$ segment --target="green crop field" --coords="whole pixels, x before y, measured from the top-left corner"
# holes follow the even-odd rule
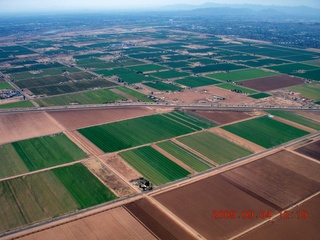
[[[220,84],[216,86],[218,87],[229,90],[236,90],[240,91],[244,93],[251,94],[256,93],[256,91],[254,90],[249,89],[244,87],[238,86],[240,85],[228,84]]]
[[[150,82],[142,83],[145,85],[152,88],[156,89],[160,91],[178,91],[182,89],[182,88],[177,86],[173,84],[169,84],[162,82],[159,81],[155,82]]]
[[[154,77],[155,77],[163,79],[167,79],[183,77],[188,76],[189,74],[184,72],[180,72],[172,70],[168,70],[170,71],[164,71],[152,73],[150,74]]]
[[[186,170],[169,159],[151,147],[147,146],[120,153],[119,155],[127,162],[150,181],[154,184],[158,186],[175,180],[183,178],[191,174]]]
[[[293,86],[289,88],[288,89],[292,91],[301,93],[301,95],[302,97],[312,99],[318,101],[320,100],[320,93],[319,95],[320,89],[320,83],[313,83],[311,84],[307,84],[295,86]]]
[[[297,123],[314,129],[319,130],[320,130],[320,123],[310,119],[304,117],[291,112],[285,111],[268,110],[267,112],[271,114]]]
[[[179,138],[177,140],[184,144],[217,163],[221,165],[237,159],[243,157],[250,155],[251,153],[250,151],[243,148],[228,141],[227,140],[209,132],[202,132],[191,135]]]
[[[275,66],[269,67],[267,68],[269,69],[280,72],[281,73],[285,73],[289,74],[290,73],[294,73],[298,71],[304,71],[311,70],[319,68],[318,67],[310,65],[299,63],[290,63],[292,64],[287,64]]]
[[[67,189],[73,198],[77,202],[81,209],[100,204],[108,201],[113,200],[117,197],[113,193],[94,176],[86,167],[81,164],[77,164],[66,167],[53,169],[52,171],[64,185]]]
[[[258,78],[265,77],[267,77],[277,75],[276,73],[271,72],[267,72],[259,69],[253,68],[249,69],[247,69],[236,71],[226,73],[222,73],[210,74],[206,76],[212,78],[219,80],[227,81],[228,80],[235,82],[235,81],[239,81]]]
[[[74,211],[78,208],[77,204],[66,188],[50,170],[45,172],[39,173],[13,179],[0,182],[0,233],[19,227],[55,217]]]
[[[239,61],[254,60],[259,59],[259,57],[248,55],[237,55],[233,56],[225,56],[221,58],[221,59],[229,61]]]
[[[0,82],[0,90],[3,89],[12,89],[12,87],[9,83],[5,82]]]
[[[0,109],[13,108],[27,108],[32,107],[30,108],[34,107],[34,106],[31,101],[21,101],[17,102],[14,102],[5,104],[0,104]],[[1,100],[0,102],[1,103]]]
[[[161,115],[153,115],[113,123],[81,129],[77,130],[83,135],[105,152],[113,152],[145,144],[167,139],[177,136],[193,132],[192,129],[169,119]]]
[[[309,133],[278,121],[272,119],[268,117],[262,117],[254,119],[250,120],[223,127],[222,128],[230,132],[255,143],[266,148],[270,148],[289,141],[299,137],[305,136]]]
[[[310,80],[320,81],[320,69],[315,69],[317,70],[313,70],[302,72],[298,72],[292,73],[292,75],[297,76],[303,78],[312,79]]]
[[[167,142],[162,142],[158,144],[157,145],[164,150],[170,154],[183,162],[193,169],[198,172],[202,172],[214,166],[213,165],[207,162],[186,149],[171,141],[165,141]]]
[[[159,65],[153,64],[146,64],[144,65],[139,65],[130,67],[128,67],[134,71],[149,72],[163,70],[168,68]]]
[[[12,143],[12,145],[28,169],[32,171],[54,166],[70,162],[88,157],[80,148],[71,141],[63,134],[57,134],[55,135],[47,136],[25,140],[17,142]]]
[[[185,78],[174,81],[182,85],[187,86],[191,88],[193,88],[203,86],[212,85],[221,83],[222,82],[218,81],[208,78],[202,77],[185,77]]]
[[[243,64],[247,65],[251,67],[259,67],[271,65],[277,65],[286,63],[290,63],[287,61],[286,61],[278,59],[272,59],[266,58],[268,59],[264,59],[252,61],[248,61]]]
[[[163,64],[168,66],[172,68],[180,68],[189,66],[190,63],[186,61],[181,61],[179,62],[164,62]]]
[[[0,145],[0,166],[1,164],[0,173],[0,178],[3,178],[20,174],[24,173],[29,171],[27,167],[24,163],[19,155],[16,151],[12,144],[6,144],[4,145]]]
[[[208,72],[225,71],[229,71],[241,69],[248,68],[243,66],[232,64],[211,64],[213,65],[199,66],[192,68],[183,68],[183,70],[191,71],[191,72],[195,74]]]
[[[176,121],[179,121],[184,124],[189,123],[191,128],[192,126],[194,129],[195,125],[198,129],[198,130],[210,128],[216,126],[217,124],[213,122],[208,119],[195,114],[190,112],[176,111],[174,111],[167,114],[165,115],[171,118],[173,118],[174,117]]]
[[[122,87],[115,88],[118,90],[126,94],[130,95],[135,98],[141,101],[146,102],[153,102],[152,100],[145,95],[139,92],[133,90],[129,88],[121,86]]]
[[[38,99],[35,101],[41,106],[59,106],[73,104],[71,103],[78,104],[100,104],[117,101],[118,100],[122,100],[124,97],[117,94],[113,92],[108,89],[99,89],[97,90],[93,90],[82,92],[63,95]]]
[[[255,99],[259,99],[264,98],[271,96],[270,94],[264,93],[256,93],[258,94],[253,94],[248,97],[250,97]]]

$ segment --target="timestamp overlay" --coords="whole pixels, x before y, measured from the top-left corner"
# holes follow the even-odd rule
[[[215,220],[232,220],[236,219],[245,220],[257,219],[266,220],[270,219],[274,217],[279,217],[279,219],[287,220],[292,219],[298,219],[304,220],[308,219],[309,215],[308,211],[304,209],[294,210],[286,210],[275,212],[271,210],[265,209],[258,210],[254,211],[254,210],[247,209],[240,211],[233,210],[229,210],[213,209],[212,212],[212,219]]]

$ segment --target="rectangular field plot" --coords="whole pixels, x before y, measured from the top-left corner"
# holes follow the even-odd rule
[[[287,73],[285,74],[293,73],[299,71],[304,71],[311,70],[319,68],[318,67],[310,65],[299,63],[294,63],[290,64],[286,64],[277,66],[269,67],[267,68],[269,69],[280,72],[281,73]]]
[[[12,143],[13,147],[22,160],[26,167],[31,171],[37,170],[66,163],[81,159],[88,157],[82,150],[71,141],[63,134],[55,134],[57,135],[46,136]]]
[[[270,148],[272,147],[309,134],[308,132],[304,131],[278,121],[272,119],[268,117],[261,117],[243,122],[242,122],[227,126],[222,127],[223,129],[257,144],[266,148]]]
[[[258,99],[265,98],[271,96],[270,94],[264,93],[256,93],[258,94],[254,94],[250,95],[251,98]]]
[[[303,79],[286,75],[278,75],[276,76],[266,77],[255,79],[250,80],[246,80],[241,82],[244,87],[246,87],[261,91],[268,91],[292,86],[297,85],[303,84],[304,83]]]
[[[243,64],[250,66],[251,67],[259,67],[273,65],[277,65],[287,63],[289,62],[283,60],[277,59],[262,59],[260,60],[252,61],[248,61]]]
[[[208,119],[217,123],[224,124],[225,124],[246,119],[251,117],[249,113],[245,112],[235,111],[204,111],[199,110],[195,111],[192,111],[192,113],[196,114]]]
[[[145,198],[140,200],[130,203],[124,205],[125,209],[126,209],[145,226],[159,238],[157,239],[166,239],[171,240],[178,239],[189,240],[196,239],[189,234],[166,214],[157,207],[148,199]]]
[[[216,86],[224,89],[231,90],[238,93],[244,93],[251,94],[256,93],[256,91],[246,88],[236,85],[232,84],[220,84]]]
[[[320,172],[320,166],[316,164],[310,165],[308,164],[309,160],[301,158],[301,157],[286,151],[281,151],[253,162],[220,174],[235,186],[247,193],[258,199],[260,199],[271,207],[282,210],[287,208],[320,190],[320,182],[311,178],[309,178],[308,173],[315,172],[314,166]],[[302,162],[306,162],[305,166]]]
[[[315,69],[317,70],[313,70],[302,72],[297,72],[291,74],[294,75],[298,77],[309,79],[317,81],[320,81],[320,69]]]
[[[156,82],[150,82],[142,83],[145,85],[152,88],[156,89],[160,91],[177,91],[182,90],[182,88],[177,86],[173,84],[169,84],[158,81]]]
[[[217,84],[221,82],[211,79],[203,77],[187,77],[174,81],[182,85],[193,88],[196,87],[211,85]]]
[[[128,97],[130,99],[131,99],[130,96],[136,99],[137,100],[139,100],[145,102],[153,102],[152,100],[145,95],[141,93],[126,87],[122,86],[123,87],[119,87],[113,90],[116,90],[124,93],[124,95],[122,95]],[[119,94],[121,95],[120,92]],[[129,97],[127,96],[129,95]]]
[[[12,89],[12,87],[9,83],[5,82],[0,82],[0,90],[5,89]]]
[[[275,209],[248,194],[231,184],[219,175],[216,175],[196,182],[155,196],[155,199],[167,208],[178,217],[201,235],[203,239],[228,239],[257,224],[263,221],[259,216],[261,212],[270,210],[273,215],[278,213]],[[227,210],[227,217],[235,216],[234,218],[225,219],[219,218],[214,213],[215,210],[219,212]],[[250,219],[242,219],[242,213],[246,214],[246,210],[252,210],[257,217]],[[232,210],[234,215],[230,214]],[[213,219],[215,215],[217,218]]]
[[[317,141],[295,150],[296,151],[309,157],[316,159],[320,161],[320,140]]]
[[[123,96],[121,96],[113,92],[108,89],[97,89],[99,90],[94,90],[83,92],[63,95],[59,96],[43,98],[36,100],[37,103],[41,106],[57,106],[73,104],[101,104],[105,103],[112,102],[123,99]]]
[[[33,103],[30,101],[18,101],[20,102],[15,102],[4,104],[0,104],[0,109],[11,108],[27,108],[31,107],[30,108],[34,107]]]
[[[310,119],[304,117],[291,112],[285,111],[268,110],[267,112],[271,114],[297,123],[314,129],[319,130],[320,130],[320,123]]]
[[[315,101],[319,101],[320,99],[320,93],[319,95],[320,89],[320,83],[313,83],[311,84],[304,84],[302,85],[289,87],[288,89],[295,92],[299,92],[301,95],[303,97],[315,100]]]
[[[113,152],[149,143],[167,139],[177,136],[187,134],[193,132],[194,130],[177,122],[171,120],[161,115],[155,115],[151,116],[147,116],[103,125],[77,130],[83,135],[91,141],[102,150],[105,152]]]
[[[252,152],[232,143],[227,140],[216,135],[212,133],[206,132],[200,132],[202,133],[197,133],[189,136],[178,138],[178,142],[179,141],[184,144],[217,163],[221,165],[237,159],[243,157],[250,155]]]
[[[159,65],[153,64],[144,64],[146,65],[141,65],[130,67],[130,69],[132,69],[134,71],[149,72],[163,70],[168,68]]]
[[[192,68],[183,68],[183,70],[191,71],[191,72],[195,74],[208,72],[225,71],[229,71],[241,69],[248,68],[243,66],[232,64],[212,64],[214,65],[199,66]]]
[[[186,170],[169,159],[151,147],[147,146],[131,150],[119,153],[119,155],[127,162],[150,181],[154,184],[158,186],[188,176],[190,173]]]
[[[200,158],[200,157],[191,152],[175,143],[171,141],[165,141],[167,142],[162,142],[158,144],[157,145],[164,150],[170,154],[183,162],[193,169],[198,172],[202,172],[214,166],[213,165]]]
[[[105,202],[113,200],[117,197],[95,177],[86,167],[81,164],[76,164],[66,167],[53,169],[52,171],[58,178],[63,184],[77,203],[81,209],[96,205]]]
[[[172,70],[168,70],[170,71],[164,71],[152,73],[150,74],[154,77],[157,77],[163,79],[167,79],[183,77],[188,76],[189,74],[184,72],[180,72]]]
[[[239,81],[258,78],[265,77],[267,77],[277,75],[276,73],[271,72],[267,72],[259,69],[253,68],[249,69],[248,69],[236,71],[225,73],[220,73],[207,75],[208,77],[213,78],[219,80],[227,81],[228,80],[235,82],[235,81]]]

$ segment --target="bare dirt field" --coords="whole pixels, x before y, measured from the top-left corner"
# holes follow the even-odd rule
[[[297,112],[293,112],[299,115],[303,116],[307,118],[309,118],[313,120],[318,121],[320,122],[320,112],[316,112],[300,111],[295,111]]]
[[[107,155],[100,158],[109,166],[115,170],[123,176],[129,181],[133,179],[136,179],[143,176],[134,169],[118,156],[116,155],[109,155],[111,154]]]
[[[251,151],[255,153],[265,150],[266,149],[256,144],[238,136],[229,132],[224,130],[225,129],[217,128],[213,128],[208,131],[210,131],[226,139]]]
[[[320,140],[317,141],[303,147],[299,148],[294,151],[297,151],[299,153],[303,154],[309,157],[316,159],[320,161]]]
[[[86,127],[94,125],[104,124],[105,123],[123,120],[128,118],[132,118],[147,115],[155,113],[150,108],[136,107],[138,108],[101,109],[80,110],[64,111],[54,111],[48,112],[52,117],[67,129],[72,130]]]
[[[286,158],[287,153],[291,158],[293,154],[286,152],[281,152],[280,155],[276,153],[248,164],[236,168],[221,174],[226,180],[249,194],[275,208],[278,210],[283,210],[320,190],[320,183],[309,178],[303,175],[299,173],[300,169],[293,171],[276,163]]]
[[[72,239],[85,240],[111,239],[115,240],[130,239],[134,240],[137,239],[157,239],[146,229],[132,216],[123,208],[119,207],[111,210],[68,223],[55,227],[20,238],[22,240],[40,240],[44,239],[49,240],[68,240]]]
[[[320,202],[320,195],[318,195],[297,207],[290,210],[290,215],[289,219],[280,219],[279,217],[274,220],[267,223],[236,239],[243,240],[253,240],[260,239],[258,240],[281,239],[299,240],[303,239],[314,240],[318,240],[320,235],[320,230],[319,226],[320,218],[319,210]],[[308,217],[305,219],[298,219],[299,213],[305,209],[308,213]]]
[[[0,144],[22,140],[46,135],[62,132],[62,128],[44,112],[32,112],[30,113],[6,113],[0,114]]]
[[[225,124],[237,121],[246,119],[252,117],[248,112],[228,111],[203,111],[197,110],[195,111],[191,111],[199,115],[209,119],[213,121],[221,124]]]
[[[136,193],[133,189],[128,186],[123,180],[118,177],[109,169],[97,159],[93,159],[95,160],[89,160],[82,163],[94,174],[111,189],[115,192],[117,196],[122,197],[123,197]]]
[[[187,240],[190,239],[196,239],[190,235],[180,226],[171,219],[167,214],[163,212],[159,209],[147,199],[142,199],[125,205],[123,206],[150,230],[160,239],[172,240],[181,239]]]
[[[235,93],[229,90],[226,90],[218,87],[212,86],[205,86],[207,87],[202,87],[191,89],[184,90],[183,92],[165,93],[155,94],[158,98],[166,100],[173,101],[179,103],[198,103],[204,101],[208,103],[218,103],[226,105],[236,105],[240,104],[249,105],[253,104],[257,101],[255,99],[248,97],[244,95]],[[216,97],[227,99],[225,100],[212,100]]]
[[[259,216],[260,210],[271,210],[274,215],[276,210],[248,194],[231,184],[227,182],[224,178],[219,175],[215,175],[215,176],[207,178],[189,185],[181,187],[165,193],[156,195],[155,199],[175,214],[182,220],[205,238],[208,239],[227,239],[240,233],[262,221],[260,218],[249,219],[244,219],[240,216],[244,210],[252,210]],[[235,210],[237,214],[236,219],[213,219],[213,210],[229,210],[227,211]]]
[[[303,84],[304,82],[301,78],[295,77],[291,77],[287,75],[277,75],[279,76],[274,76],[261,78],[243,81],[241,82],[244,87],[248,87],[256,90],[263,91],[267,91],[282,88],[296,85]]]

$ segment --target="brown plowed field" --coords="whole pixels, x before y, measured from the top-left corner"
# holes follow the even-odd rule
[[[303,147],[299,148],[294,151],[296,151],[309,157],[316,159],[320,161],[320,140],[317,141]]]
[[[291,170],[306,177],[316,181],[320,183],[320,164],[318,164],[305,158],[291,152],[285,151],[281,151],[276,154],[266,157],[268,160],[274,163]]]
[[[192,112],[209,119],[217,123],[224,124],[230,123],[236,121],[243,120],[251,117],[247,112],[227,111],[203,111],[195,110],[197,111],[192,111]]]
[[[299,240],[303,239],[314,240],[318,240],[320,235],[320,230],[319,226],[320,220],[320,213],[319,209],[320,203],[320,195],[317,196],[300,205],[300,206],[290,210],[291,214],[289,219],[282,219],[278,218],[261,226],[236,239],[243,240],[257,240],[282,239]],[[297,211],[301,210],[300,211],[304,210],[308,211],[309,215],[305,220],[297,218]]]
[[[142,199],[140,200],[126,204],[124,207],[131,213],[160,239],[171,240],[182,239],[186,240],[191,239],[196,239],[186,232],[186,231],[163,212],[159,210],[156,206],[146,199]]]
[[[148,239],[157,239],[133,217],[124,209],[122,207],[114,209],[101,213],[55,227],[20,238],[18,239],[27,240],[57,240],[55,239],[64,240],[76,239],[79,240],[95,240],[106,239],[119,240],[128,239],[134,240],[139,239],[143,240]]]
[[[118,121],[130,118],[132,118],[151,114],[155,113],[150,108],[136,107],[138,108],[101,109],[80,110],[58,111],[47,112],[62,125],[67,129],[72,130],[87,127],[89,126],[102,124],[110,122]]]
[[[226,180],[249,194],[262,201],[279,210],[285,209],[320,190],[320,183],[304,176],[307,172],[303,175],[298,173],[300,169],[293,171],[274,162],[282,161],[282,158],[287,158],[287,153],[291,158],[293,154],[286,152],[281,152],[280,156],[277,153],[237,168],[231,170],[221,174]]]
[[[208,239],[227,239],[238,234],[255,225],[261,222],[262,220],[258,218],[250,219],[251,220],[241,218],[242,211],[247,210],[253,210],[256,216],[259,216],[260,210],[271,210],[274,215],[277,211],[266,204],[260,201],[236,187],[228,182],[221,175],[215,175],[215,176],[207,178],[189,185],[178,188],[162,194],[156,195],[155,198],[157,200],[205,238]],[[237,214],[236,219],[212,219],[213,213],[212,215],[213,210],[229,210],[227,211],[235,210]]]
[[[58,133],[64,130],[52,119],[44,112],[31,112],[29,113],[12,113],[0,114],[0,144],[22,140],[36,137]]]
[[[255,79],[243,81],[241,82],[244,87],[246,87],[261,91],[267,91],[282,88],[296,85],[303,84],[304,82],[301,78],[293,77],[291,77],[287,75],[279,75],[275,76],[267,77]]]
[[[320,122],[320,112],[313,112],[301,111],[297,111],[293,113],[306,117],[307,118],[308,118],[312,119],[316,121]]]

